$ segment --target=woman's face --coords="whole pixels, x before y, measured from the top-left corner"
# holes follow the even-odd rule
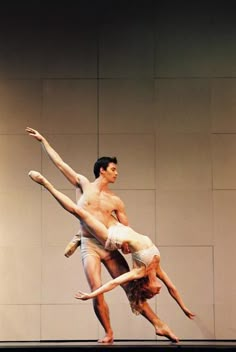
[[[159,281],[160,280],[155,279],[150,282],[150,281],[145,284],[144,283],[144,288],[146,292],[146,298],[150,299],[151,298],[155,296],[157,294],[159,294],[162,286]]]

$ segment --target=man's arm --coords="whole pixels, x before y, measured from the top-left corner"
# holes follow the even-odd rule
[[[144,276],[145,272],[145,267],[138,267],[140,268],[135,268],[128,272],[123,274],[112,280],[111,280],[92,292],[90,293],[85,293],[79,290],[77,294],[75,294],[75,298],[82,300],[87,300],[95,297],[99,295],[112,290],[118,286],[128,282],[134,280],[138,279]]]
[[[63,174],[74,186],[78,187],[80,184],[83,189],[83,185],[87,182],[88,182],[87,178],[82,175],[77,174],[69,165],[65,163],[56,151],[54,150],[46,139],[46,138],[41,135],[38,131],[33,129],[27,126],[26,131],[26,132],[40,142],[43,148],[48,156],[54,164]]]
[[[129,225],[128,220],[127,214],[126,213],[125,206],[123,202],[120,198],[118,198],[117,205],[117,209],[115,210],[115,214],[117,218],[118,221],[124,225],[127,226]]]

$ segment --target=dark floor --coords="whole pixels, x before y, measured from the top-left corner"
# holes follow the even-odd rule
[[[102,352],[104,351],[108,352],[115,349],[115,352],[119,352],[121,351],[125,352],[131,349],[138,352],[144,352],[156,349],[160,352],[170,350],[178,352],[187,352],[194,351],[209,352],[217,350],[230,352],[232,351],[236,352],[236,340],[183,340],[176,344],[168,341],[142,340],[117,340],[112,344],[100,344],[95,341],[48,341],[26,342],[0,342],[0,352],[6,351],[11,352],[19,351],[36,352],[41,350],[53,352],[60,352],[65,351],[69,352],[76,351],[84,352],[82,351],[91,352],[98,351]]]

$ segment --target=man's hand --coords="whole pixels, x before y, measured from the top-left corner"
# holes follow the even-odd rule
[[[81,292],[83,291],[77,291],[79,292],[75,294],[75,298],[78,299],[83,300],[87,300],[91,298],[91,295],[87,293]]]
[[[27,127],[25,131],[28,132],[29,135],[32,136],[40,142],[42,141],[43,137],[38,131],[33,129],[29,127]]]

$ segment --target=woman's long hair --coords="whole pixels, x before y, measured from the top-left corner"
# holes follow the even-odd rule
[[[127,296],[129,300],[132,311],[134,314],[139,315],[142,310],[143,303],[149,298],[150,298],[150,291],[148,290],[148,286],[149,280],[148,276],[145,276],[145,277],[129,282],[127,289]]]

